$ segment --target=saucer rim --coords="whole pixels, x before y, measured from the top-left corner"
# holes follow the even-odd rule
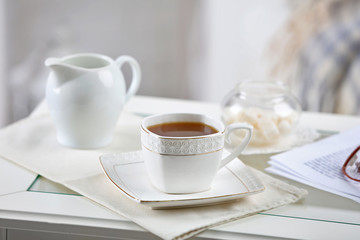
[[[185,206],[185,207],[203,205],[211,205],[219,203],[223,203],[238,200],[241,198],[262,192],[266,189],[263,183],[259,179],[255,178],[263,187],[253,191],[249,190],[246,184],[243,183],[247,190],[247,192],[244,192],[232,194],[220,195],[209,197],[188,198],[184,199],[160,200],[144,200],[140,198],[134,193],[124,184],[125,187],[127,187],[128,191],[124,190],[121,186],[118,185],[114,179],[112,179],[106,170],[103,161],[107,161],[103,157],[117,157],[123,154],[129,153],[142,152],[140,151],[133,151],[129,152],[125,152],[108,154],[104,154],[98,157],[103,171],[107,178],[115,186],[131,200],[143,205],[148,205],[155,209],[175,208]],[[183,205],[165,206],[161,206],[157,205],[152,207],[152,204],[166,203],[177,202],[175,203],[205,201],[207,200],[212,200],[217,202],[203,203],[204,204],[198,203],[191,203]],[[240,181],[242,181],[231,169],[226,166],[224,167]],[[140,160],[136,162],[131,162],[134,164],[144,164],[144,160]],[[117,165],[125,165],[123,164],[112,164],[113,167]],[[116,178],[122,182],[120,177]],[[174,194],[164,193],[170,195],[176,195]],[[192,195],[190,194],[181,194],[184,195]],[[223,201],[220,200],[225,198],[225,200]],[[216,201],[217,198],[220,201]]]

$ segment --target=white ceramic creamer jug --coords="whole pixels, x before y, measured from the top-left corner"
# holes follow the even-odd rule
[[[51,71],[47,82],[46,95],[48,106],[56,126],[57,134],[57,138],[60,144],[74,148],[97,148],[105,146],[112,142],[115,126],[121,111],[124,105],[137,91],[141,80],[141,71],[138,62],[133,58],[129,56],[121,56],[115,60],[103,55],[88,53],[83,54],[76,54],[60,58],[49,58],[45,61],[45,65],[50,68]],[[129,63],[132,70],[132,81],[127,93],[123,75],[120,68],[125,63]]]

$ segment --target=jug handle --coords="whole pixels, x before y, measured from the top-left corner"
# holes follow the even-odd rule
[[[124,63],[129,63],[130,67],[131,65],[132,73],[132,79],[131,84],[128,90],[125,98],[125,102],[127,102],[137,91],[140,85],[141,79],[141,71],[140,67],[138,63],[133,57],[125,55],[121,56],[116,59],[116,63],[120,69]]]

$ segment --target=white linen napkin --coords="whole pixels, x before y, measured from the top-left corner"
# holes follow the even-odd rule
[[[185,239],[201,232],[211,227],[226,223],[255,213],[298,201],[306,194],[305,190],[289,185],[252,168],[264,184],[266,189],[261,193],[230,203],[204,207],[170,210],[155,210],[138,204],[125,197],[106,177],[102,170],[99,160],[100,155],[110,153],[133,151],[141,149],[140,140],[140,127],[141,118],[127,113],[123,112],[116,129],[115,136],[112,144],[104,148],[93,150],[80,150],[63,147],[56,141],[55,128],[49,113],[38,114],[18,122],[0,131],[0,156],[16,163],[55,182],[59,183],[87,197],[124,216],[153,233],[164,239]]]

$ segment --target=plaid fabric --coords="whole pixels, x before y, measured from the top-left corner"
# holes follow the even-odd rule
[[[330,112],[348,114],[360,114],[360,5],[359,1],[346,1],[337,5],[334,11],[334,19],[313,37],[304,48],[299,60],[296,84],[297,94],[302,103],[303,110],[313,111]]]

